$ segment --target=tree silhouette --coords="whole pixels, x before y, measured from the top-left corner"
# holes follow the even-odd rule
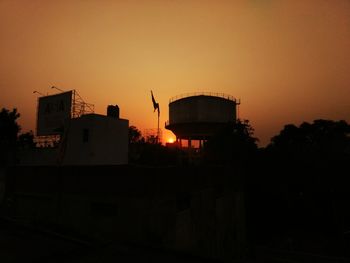
[[[237,120],[237,123],[229,123],[215,135],[206,142],[204,147],[205,157],[206,161],[217,163],[225,164],[229,164],[236,160],[246,160],[252,157],[252,155],[256,152],[257,148],[257,143],[258,139],[254,137],[254,130],[250,124],[248,120]]]
[[[134,144],[141,141],[142,139],[142,135],[140,130],[139,130],[134,126],[130,126],[129,129],[129,144]]]
[[[158,142],[156,137],[152,135],[146,137],[146,138],[142,136],[142,134],[137,127],[133,126],[129,126],[129,164],[161,166],[164,165],[172,165],[176,163],[177,159],[176,153],[173,149],[169,149]]]
[[[298,127],[292,124],[286,125],[279,135],[272,137],[270,145],[269,143],[268,148],[276,153],[281,155],[304,160],[312,158],[313,159],[322,160],[333,160],[349,156],[350,151],[350,126],[343,120],[339,121],[325,120],[320,119],[314,121],[312,124],[305,122]]]
[[[15,107],[11,112],[7,109],[3,108],[0,112],[0,164],[4,165],[9,164],[13,164],[15,160],[15,156],[16,146],[18,134],[20,130],[20,126],[18,125],[17,120],[20,116]]]
[[[34,148],[36,147],[36,143],[34,141],[34,136],[33,131],[28,131],[30,132],[23,133],[18,136],[18,146],[21,148]]]
[[[348,203],[350,197],[348,186],[350,182],[347,171],[350,160],[350,126],[343,120],[338,121],[318,119],[311,123],[305,122],[298,126],[293,124],[285,125],[278,135],[272,137],[271,142],[261,153],[259,157],[259,163],[255,167],[249,178],[249,192],[246,198],[250,200],[250,225],[254,227],[254,235],[266,243],[276,242],[280,246],[288,247],[286,240],[293,240],[293,247],[312,252],[315,248],[317,253],[338,253],[345,244],[344,234],[350,227]],[[264,218],[254,219],[264,213]]]

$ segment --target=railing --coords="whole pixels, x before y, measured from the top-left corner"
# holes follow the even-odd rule
[[[186,93],[178,95],[174,97],[170,98],[169,103],[174,102],[174,101],[188,97],[197,96],[202,96],[200,95],[208,96],[219,97],[223,98],[237,102],[236,98],[233,97],[233,96],[222,93],[206,92],[194,92],[192,93]]]

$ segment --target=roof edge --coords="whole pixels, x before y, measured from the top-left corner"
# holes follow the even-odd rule
[[[170,98],[169,103],[171,103],[175,101],[189,97],[202,96],[206,96],[217,97],[227,99],[233,101],[239,104],[239,101],[237,102],[237,99],[234,97],[230,95],[224,93],[206,92],[194,92],[190,93],[184,93]]]

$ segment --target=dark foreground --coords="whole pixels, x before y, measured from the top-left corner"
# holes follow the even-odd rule
[[[80,237],[75,237],[69,233],[65,233],[62,231],[54,231],[46,227],[35,225],[17,219],[2,217],[0,219],[0,251],[2,263],[33,262],[75,262],[79,263],[116,262],[171,262],[169,263],[181,262],[188,263],[193,262],[204,263],[225,262],[218,260],[214,260],[198,257],[191,255],[154,247],[147,247],[134,244],[108,243],[95,242],[95,241]],[[262,247],[255,247],[255,255],[248,255],[246,259],[236,260],[230,262],[249,263],[277,262],[296,263],[312,262],[329,263],[341,263],[350,262],[350,260],[342,257],[330,257],[309,253],[301,253],[284,250],[271,249]]]
[[[74,237],[66,233],[53,231],[46,227],[35,225],[16,219],[5,218],[3,216],[0,220],[0,246],[1,262],[5,263],[9,262],[13,263],[20,262],[82,262],[86,263],[103,262],[201,262],[220,262],[194,256],[152,247],[146,247],[133,244],[105,243],[97,242],[79,237]]]
[[[130,166],[78,167],[15,167],[7,170],[3,181],[6,185],[0,212],[0,262],[181,262],[242,262],[246,263],[275,262],[350,262],[348,233],[350,220],[349,205],[348,180],[339,180],[346,176],[340,170],[307,167],[301,172],[297,169],[282,170],[283,165],[270,169],[267,162],[262,162],[248,174],[243,166],[225,167],[167,167],[163,168]],[[272,170],[269,174],[261,173],[265,170]],[[343,183],[335,184],[336,179]]]

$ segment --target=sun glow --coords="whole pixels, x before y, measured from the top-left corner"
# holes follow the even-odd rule
[[[168,138],[167,142],[170,143],[174,143],[175,140],[172,138]]]

